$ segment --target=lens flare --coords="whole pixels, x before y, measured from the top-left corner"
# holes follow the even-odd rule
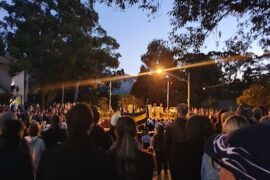
[[[188,69],[198,67],[207,66],[222,63],[234,61],[245,61],[250,58],[247,56],[238,55],[234,56],[230,56],[225,58],[214,60],[209,60],[203,61],[196,63],[179,66],[163,69],[160,68],[155,71],[151,72],[145,72],[133,75],[129,75],[113,76],[95,79],[90,79],[80,80],[80,86],[94,85],[98,83],[103,83],[111,81],[116,81],[134,78],[141,76],[151,75],[151,74],[155,73],[159,74],[171,71]],[[61,82],[44,85],[45,86],[40,87],[41,90],[50,90],[61,89],[64,83],[64,87],[67,88],[76,87],[78,82],[79,81],[69,81],[67,82]]]

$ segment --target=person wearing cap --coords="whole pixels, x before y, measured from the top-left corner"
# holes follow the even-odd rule
[[[201,175],[201,179],[204,180],[219,179],[219,172],[220,166],[216,163],[205,153],[204,153],[202,158]],[[237,130],[241,128],[244,128],[250,126],[250,124],[248,120],[244,117],[233,114],[229,116],[224,120],[222,130],[223,133],[228,134],[232,133]]]
[[[120,113],[117,113],[115,114],[111,117],[110,126],[109,132],[108,130],[107,133],[111,138],[113,141],[114,142],[116,141],[115,128],[117,124],[118,120],[121,116]]]
[[[94,119],[92,111],[88,104],[84,103],[79,103],[70,109],[66,116],[68,128],[67,129],[68,135],[66,141],[60,145],[49,149],[45,150],[41,157],[37,173],[37,180],[58,180],[91,179],[99,179],[101,180],[114,179],[115,170],[112,164],[112,160],[108,154],[104,151],[100,149],[95,147],[91,141],[90,134],[94,125],[93,119]]]
[[[238,179],[245,180],[266,180],[270,179],[270,145],[262,140],[266,140],[270,139],[270,126],[263,124],[255,124],[249,127],[240,129],[228,135],[224,134],[221,134],[211,138],[207,141],[204,147],[204,151],[216,162],[221,165],[220,174],[220,179],[223,180],[227,179],[234,180]]]

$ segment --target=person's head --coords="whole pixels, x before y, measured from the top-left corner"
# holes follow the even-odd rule
[[[147,129],[144,129],[142,133],[142,135],[148,135],[149,133]]]
[[[256,118],[257,121],[259,121],[259,119],[263,116],[263,112],[261,108],[257,107],[253,109],[253,113],[255,118]]]
[[[113,128],[117,126],[118,121],[121,116],[119,113],[114,114],[111,118],[110,125],[112,128],[113,126]]]
[[[71,108],[66,115],[66,120],[68,128],[67,127],[68,136],[73,136],[84,135],[89,134],[92,129],[93,125],[93,114],[91,109],[88,104],[84,103],[78,103],[78,104]]]
[[[259,123],[261,123],[265,124],[270,125],[270,115],[266,116],[264,116],[260,118]]]
[[[4,128],[5,121],[9,119],[14,120],[16,119],[16,117],[15,113],[11,112],[4,112],[0,114],[0,135],[1,135]]]
[[[191,117],[190,117],[187,122],[186,127],[187,134],[190,138],[197,139],[203,139],[208,137],[214,133],[214,128],[210,120],[207,116],[196,115]]]
[[[233,132],[238,129],[247,127],[251,124],[250,123],[245,117],[237,115],[232,115],[228,117],[223,124],[223,132],[228,134]]]
[[[59,128],[60,126],[60,117],[58,115],[54,115],[53,117],[52,115],[51,122],[51,127],[54,128]]]
[[[188,108],[187,104],[183,103],[182,103],[178,105],[177,108],[177,116],[181,118],[186,118],[186,117],[188,113]]]
[[[220,175],[220,179],[225,180],[226,178],[231,180],[242,179],[270,179],[270,145],[265,140],[270,139],[270,126],[263,124],[255,124],[246,128],[242,128],[230,134],[220,134],[215,137],[209,138],[206,142],[204,147],[205,153],[211,157],[214,161],[218,162],[221,166]]]
[[[243,106],[244,105],[241,105],[237,108],[236,113],[237,115],[244,116],[249,122],[254,123],[256,122],[256,120],[254,116],[254,114],[251,108]]]
[[[135,139],[135,137],[137,133],[136,124],[134,120],[131,117],[127,116],[123,116],[118,119],[117,127],[116,125],[115,133],[117,137],[117,141],[116,146],[118,157],[122,159],[127,159],[131,158],[131,159],[135,157],[135,154],[138,147],[138,145]]]
[[[131,137],[135,137],[137,132],[136,128],[136,124],[134,120],[131,117],[127,116],[123,116],[119,118],[118,121],[115,131],[118,138],[119,136],[120,138],[124,136],[125,135],[129,135]]]
[[[4,127],[3,129],[2,136],[6,139],[10,141],[13,141],[18,143],[23,138],[24,130],[24,126],[21,121],[12,119],[7,119],[4,123]]]
[[[35,123],[34,123],[30,126],[29,135],[32,137],[38,136],[39,130],[39,128],[37,124]]]
[[[91,107],[93,114],[94,119],[93,120],[95,125],[98,124],[100,116],[100,115],[96,107],[97,106],[91,106]]]
[[[217,121],[221,123],[222,121],[221,122],[221,117],[223,113],[228,112],[224,109],[220,110],[219,110],[217,114]]]
[[[163,134],[164,133],[164,129],[163,125],[159,125],[157,128],[157,134]]]
[[[235,114],[236,113],[230,112],[224,112],[223,114],[222,112],[221,119],[222,127],[227,118]]]

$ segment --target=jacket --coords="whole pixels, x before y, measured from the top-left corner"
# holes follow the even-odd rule
[[[53,148],[46,150],[43,154],[41,158],[37,173],[37,180],[73,180],[80,179],[97,180],[95,179],[103,180],[114,179],[114,169],[112,165],[112,160],[109,155],[102,150],[95,147],[90,140],[90,138],[87,134],[83,136],[75,137],[70,137],[62,144]]]

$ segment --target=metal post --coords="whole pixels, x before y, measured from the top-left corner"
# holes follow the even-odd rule
[[[74,98],[74,102],[76,102],[78,98],[79,88],[80,81],[78,81],[75,89]]]
[[[112,89],[112,83],[110,80],[109,87],[109,112],[111,112],[112,106],[111,108],[111,103]]]
[[[62,84],[62,94],[61,103],[64,104],[64,90],[65,92],[64,88],[64,84]]]
[[[135,97],[132,97],[132,115],[134,118],[135,112]]]
[[[170,83],[168,79],[167,82],[167,112],[169,112],[169,101],[170,87]]]
[[[191,102],[190,97],[190,83],[191,85],[190,80],[190,73],[191,72],[187,71],[188,74],[186,75],[188,76],[187,79],[187,98],[188,112],[188,116],[190,112],[190,100]]]

